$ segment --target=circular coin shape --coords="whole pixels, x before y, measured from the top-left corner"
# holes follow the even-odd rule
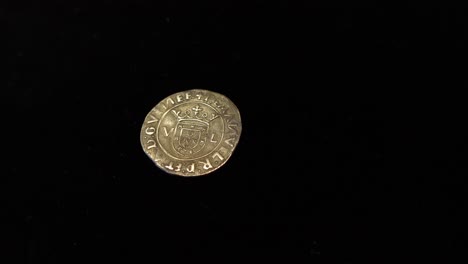
[[[157,104],[146,116],[140,134],[140,140],[144,151],[159,168],[168,173],[181,176],[198,176],[207,174],[221,167],[231,156],[239,140],[242,128],[240,115],[239,111],[232,101],[225,96],[208,90],[195,89],[176,93],[167,97]]]

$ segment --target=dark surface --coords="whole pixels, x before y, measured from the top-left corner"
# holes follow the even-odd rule
[[[174,262],[253,263],[393,263],[431,261],[448,264],[462,252],[466,243],[465,227],[467,158],[465,100],[455,92],[467,89],[462,52],[466,47],[466,18],[462,10],[402,9],[324,9],[308,3],[287,4],[258,1],[243,5],[225,1],[183,3],[179,1],[102,1],[55,3],[11,1],[2,5],[0,16],[6,30],[3,35],[8,69],[2,87],[6,94],[4,153],[8,156],[3,165],[1,194],[4,200],[0,254],[13,259],[4,263],[166,263],[166,257]],[[139,137],[141,124],[148,111],[164,97],[175,92],[195,88],[208,89],[227,95],[240,108],[243,124],[241,140],[233,156],[222,168],[207,176],[189,179],[169,175],[156,168],[140,148]]]

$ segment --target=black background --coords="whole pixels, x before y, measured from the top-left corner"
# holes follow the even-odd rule
[[[420,9],[332,8],[306,1],[289,2],[255,1],[243,4],[232,1],[108,1],[13,1],[2,3],[1,14],[7,69],[2,88],[4,102],[3,151],[7,158],[2,165],[2,195],[6,204],[2,211],[1,255],[11,259],[4,263],[159,263],[174,262],[344,263],[424,261],[448,263],[461,255],[466,244],[463,214],[466,209],[466,164],[465,99],[458,93],[466,89],[466,62],[462,52],[466,47],[466,18],[463,10]],[[243,125],[242,137],[234,154],[223,167],[207,176],[187,179],[166,174],[154,166],[141,149],[139,135],[144,117],[155,104],[172,93],[195,88],[213,90],[228,96],[240,109]]]

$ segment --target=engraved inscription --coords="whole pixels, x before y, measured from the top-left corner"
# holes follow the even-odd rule
[[[169,97],[166,101],[166,107],[168,107],[170,105],[174,105],[175,103],[173,99]]]
[[[163,127],[164,133],[166,137],[170,135],[169,134],[173,132],[174,130],[174,128],[171,128],[168,132],[167,127]]]
[[[173,162],[170,162],[169,164],[164,167],[170,170],[174,170],[175,169],[171,166],[173,166]]]
[[[188,173],[189,172],[194,172],[195,166],[195,164],[193,163],[186,169]]]
[[[235,138],[228,138],[230,139],[226,139],[225,142],[227,144],[232,147],[234,147],[233,141],[234,143]]]
[[[180,95],[177,95],[176,99],[178,103],[182,102],[183,98],[183,95],[179,94]]]
[[[213,159],[217,158],[218,159],[222,161],[223,160],[225,159],[219,154],[221,153],[215,152],[212,156]]]
[[[143,149],[159,168],[169,173],[182,176],[195,176],[204,175],[217,169],[225,163],[232,154],[238,142],[242,128],[239,112],[236,107],[226,96],[210,91],[197,89],[173,94],[160,101],[147,115],[143,124],[140,137]]]
[[[146,122],[149,124],[160,121],[153,115],[149,115],[149,120]]]
[[[201,165],[202,164],[203,165],[203,169],[207,170],[211,168],[212,168],[212,166],[208,158],[203,162],[204,161],[199,161]]]
[[[148,140],[147,143],[147,148],[148,150],[156,147],[156,141],[152,140]]]
[[[219,148],[219,152],[222,153],[223,153],[224,156],[227,152],[228,153],[229,150],[226,148],[222,146]]]
[[[165,104],[162,104],[162,106],[165,110],[169,108],[171,106],[175,104],[175,101],[170,97],[169,97],[165,100]]]
[[[145,132],[147,135],[151,135],[155,133],[156,129],[153,127],[147,127],[145,131]]]
[[[230,123],[228,126],[229,129],[233,130],[237,133],[238,133],[237,128],[237,124],[233,123]]]

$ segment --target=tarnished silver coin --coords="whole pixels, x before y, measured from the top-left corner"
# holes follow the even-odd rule
[[[241,119],[239,111],[232,101],[225,96],[218,93],[206,90],[195,89],[176,93],[167,97],[157,104],[146,116],[140,134],[140,140],[144,151],[159,168],[171,174],[182,176],[198,176],[207,174],[221,167],[231,156],[239,140],[242,128]]]

